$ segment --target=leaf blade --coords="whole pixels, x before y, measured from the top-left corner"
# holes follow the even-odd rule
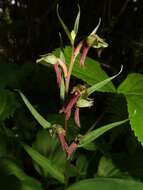
[[[126,122],[129,120],[127,119],[120,121],[109,124],[106,125],[92,131],[88,133],[81,138],[80,143],[78,146],[78,147],[82,147],[89,143],[93,141],[97,138],[103,134],[107,131]]]
[[[95,84],[87,89],[87,94],[89,95],[98,90],[109,83],[109,82],[118,76],[122,71],[123,67],[121,67],[121,71],[120,69],[119,73],[117,73],[117,74],[102,81],[96,84]]]
[[[117,92],[122,94],[126,97],[128,112],[130,118],[130,122],[132,130],[134,131],[135,135],[142,144],[143,142],[143,132],[142,128],[143,122],[142,123],[143,113],[143,79],[143,75],[138,73],[131,73],[133,74],[129,74],[125,80],[121,83],[117,90]]]
[[[21,91],[17,90],[25,104],[33,116],[42,127],[46,129],[51,127],[51,123],[44,119],[37,111],[31,104],[29,101]]]
[[[69,190],[95,190],[93,189],[100,190],[122,190],[142,190],[143,188],[143,183],[130,179],[126,179],[112,178],[98,178],[94,179],[88,179],[80,181],[72,185],[70,185],[72,186],[66,189]]]
[[[56,168],[56,165],[55,165],[47,158],[42,155],[34,149],[29,146],[25,144],[23,144],[23,146],[26,152],[30,155],[32,159],[48,172],[51,176],[59,181],[59,182],[64,183],[65,183],[64,178],[63,172],[62,174],[57,166]]]

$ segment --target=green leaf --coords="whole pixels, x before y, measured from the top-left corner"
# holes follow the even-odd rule
[[[25,104],[31,113],[37,121],[42,127],[46,129],[46,128],[50,128],[51,127],[51,123],[50,123],[41,116],[37,111],[30,103],[26,97],[25,97],[23,93],[18,90],[17,90]]]
[[[131,127],[138,139],[142,144],[143,142],[143,120],[142,122],[143,114],[143,80],[143,76],[142,74],[134,73],[133,74],[129,74],[127,77],[121,84],[118,88],[118,93],[121,93],[125,95],[127,103],[128,112],[130,120]]]
[[[0,168],[5,172],[7,176],[11,176],[13,175],[17,177],[20,181],[21,182],[21,186],[20,190],[42,190],[42,188],[39,182],[35,179],[26,175],[23,171],[13,160],[6,158],[1,158]]]
[[[88,84],[90,85],[94,85],[108,78],[107,74],[104,71],[101,67],[99,62],[96,61],[88,57],[86,58],[85,65],[84,67],[80,67],[78,63],[79,63],[79,57],[80,57],[79,55],[77,59],[76,59],[72,73],[72,75],[82,80]],[[111,81],[105,86],[104,86],[100,89],[98,89],[98,91],[105,92],[116,92],[115,88],[112,82]],[[68,45],[64,50],[64,53],[66,61],[67,66],[69,66],[70,62],[70,58],[72,50]],[[59,49],[56,49],[53,53],[58,56],[60,51]]]
[[[93,142],[86,144],[81,147],[89,151],[96,151],[97,149],[96,143],[95,145]]]
[[[59,144],[59,142],[56,135],[51,136],[49,132],[49,131],[44,129],[40,129],[37,134],[35,142],[33,143],[32,147],[36,150],[41,154],[46,157],[54,163],[56,163],[56,167],[57,165],[63,173],[65,170],[65,165],[67,161],[65,152],[62,150]],[[35,167],[38,172],[43,176],[43,175],[47,177],[49,174],[46,169],[42,168],[37,164],[36,165],[34,164]]]
[[[97,176],[102,177],[122,177],[122,174],[120,170],[114,165],[112,160],[110,159],[112,158],[109,158],[102,156],[99,162],[97,173]]]
[[[0,90],[0,120],[4,120],[9,117],[13,115],[18,105],[18,101],[17,103],[15,93],[12,92],[8,90]]]
[[[119,75],[122,71],[123,67],[122,66],[120,71],[118,71],[120,72],[115,75],[111,77],[109,77],[109,78],[102,81],[96,84],[95,84],[87,89],[87,92],[88,96],[94,92],[100,89],[104,86],[108,84],[108,83]]]
[[[64,23],[59,14],[59,5],[57,5],[57,16],[63,28],[69,39],[72,45],[74,41],[72,39],[71,34],[67,27]]]
[[[23,146],[25,150],[36,163],[43,168],[45,169],[43,170],[47,170],[47,171],[52,177],[56,179],[60,182],[62,183],[66,182],[64,180],[64,176],[62,172],[60,170],[56,165],[56,163],[54,163],[50,160],[42,155],[38,152],[29,146],[25,144],[23,144]]]
[[[128,179],[111,178],[98,178],[94,179],[89,179],[80,181],[75,184],[74,184],[70,187],[66,189],[68,190],[99,190],[130,190],[142,190],[143,188],[143,183],[134,180]]]
[[[90,132],[85,135],[80,139],[80,143],[79,143],[78,147],[82,147],[89,143],[93,141],[103,134],[107,131],[115,127],[123,124],[129,120],[127,119],[125,120],[124,120],[112,123],[101,127]]]

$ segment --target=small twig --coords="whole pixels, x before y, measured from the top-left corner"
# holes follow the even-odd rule
[[[128,2],[131,0],[126,0],[123,5],[118,14],[117,17],[118,18],[122,15],[126,8],[128,4]]]

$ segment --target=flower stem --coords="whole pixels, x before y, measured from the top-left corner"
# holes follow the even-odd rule
[[[69,91],[70,80],[71,76],[71,74],[73,69],[75,58],[74,51],[74,47],[72,47],[72,51],[71,56],[70,64],[67,76],[66,81],[66,90],[65,88],[67,95]]]

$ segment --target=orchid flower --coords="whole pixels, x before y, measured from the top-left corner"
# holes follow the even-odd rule
[[[100,25],[101,21],[101,19],[99,19],[99,23],[98,24],[95,28],[85,40],[80,41],[78,45],[75,48],[74,53],[76,57],[80,51],[81,50],[82,50],[79,62],[80,67],[81,66],[83,66],[87,55],[90,48],[92,47],[97,49],[101,48],[105,48],[109,46],[108,45],[103,39],[99,37],[96,33]]]
[[[65,79],[66,79],[68,72],[66,64],[63,60],[59,58],[52,54],[47,54],[42,56],[41,57],[41,58],[37,60],[37,63],[39,63],[39,62],[44,65],[47,65],[47,63],[50,64],[54,65],[54,69],[56,74],[57,79],[57,83],[60,88],[62,76],[62,71]]]

